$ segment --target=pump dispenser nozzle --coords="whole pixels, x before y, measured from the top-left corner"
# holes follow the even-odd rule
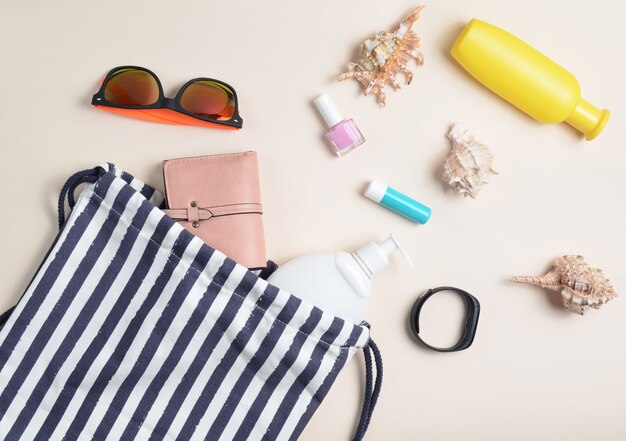
[[[413,268],[413,263],[409,255],[399,243],[392,233],[388,238],[380,244],[373,242],[357,250],[354,254],[355,259],[356,259],[370,278],[384,270],[389,264],[389,260],[388,256],[392,254],[395,250],[399,250],[405,259],[409,267]]]

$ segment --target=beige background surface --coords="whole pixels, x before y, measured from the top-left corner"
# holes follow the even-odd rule
[[[413,84],[396,93],[388,89],[388,108],[380,109],[373,97],[362,97],[357,82],[334,82],[368,34],[395,25],[416,4],[412,1],[155,1],[3,0],[0,4],[0,185],[2,191],[0,291],[0,310],[16,302],[53,239],[56,226],[56,197],[67,175],[107,160],[161,188],[161,159],[255,149],[259,151],[268,253],[279,262],[313,251],[351,249],[394,231],[414,258],[417,268],[410,270],[395,256],[394,265],[377,279],[367,316],[385,359],[385,385],[367,440],[626,440],[626,301],[623,296],[584,317],[562,311],[557,298],[539,289],[509,283],[510,275],[542,273],[556,256],[578,252],[609,275],[619,293],[626,293],[625,187],[626,155],[624,132],[626,62],[623,57],[625,5],[620,1],[443,1],[429,3],[415,29],[422,36],[426,65],[416,71]],[[565,125],[541,125],[497,98],[460,70],[446,53],[463,24],[474,16],[493,23],[525,39],[572,71],[580,81],[585,99],[613,112],[607,128],[595,142],[586,142]],[[201,128],[159,125],[100,112],[88,105],[100,79],[111,67],[124,64],[143,65],[158,73],[169,96],[191,77],[209,76],[233,83],[239,94],[245,129],[236,133]],[[406,324],[410,307],[422,290],[444,284],[459,286],[477,295],[483,307],[475,345],[464,353],[440,354],[426,351],[411,341]],[[437,172],[450,146],[444,135],[453,121],[462,121],[493,148],[499,173],[474,201],[444,191]],[[353,434],[361,399],[361,359],[355,359],[344,371],[300,439],[348,440]],[[329,93],[346,117],[354,117],[368,140],[364,146],[341,160],[331,155],[322,142],[323,127],[310,102],[319,93]],[[360,196],[366,181],[375,177],[433,207],[433,217],[426,226],[417,226]],[[428,320],[429,329],[442,338],[454,328],[460,305],[450,297],[435,305],[439,316]]]

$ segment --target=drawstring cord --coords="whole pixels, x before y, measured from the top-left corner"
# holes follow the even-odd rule
[[[267,267],[262,268],[258,275],[261,279],[267,280],[278,268],[278,265],[274,262],[272,260],[268,260],[266,266]]]
[[[365,370],[366,381],[365,382],[365,394],[360,419],[355,436],[353,441],[361,441],[363,438],[368,428],[382,387],[383,371],[383,366],[381,354],[379,349],[371,338],[364,348]],[[376,372],[376,378],[374,384],[373,373],[372,354],[373,355]]]
[[[105,170],[101,167],[96,167],[96,168],[80,171],[71,176],[65,183],[60,192],[58,203],[58,217],[59,229],[61,229],[65,223],[65,199],[67,198],[70,210],[74,208],[76,202],[74,193],[78,186],[85,183],[96,183]]]
[[[1,314],[0,315],[0,331],[4,326],[5,324],[8,320],[10,316],[14,310],[16,306],[14,306],[12,307]]]
[[[78,186],[85,183],[93,183],[97,182],[101,175],[105,173],[104,168],[100,167],[81,171],[76,173],[69,178],[61,189],[58,202],[58,217],[59,229],[61,230],[65,222],[65,200],[67,197],[70,210],[73,209],[76,204],[74,193]],[[0,314],[0,330],[2,329],[15,309],[15,305],[9,309]]]
[[[75,194],[76,189],[81,185],[87,183],[95,183],[105,171],[102,167],[94,167],[96,168],[80,171],[69,177],[60,192],[58,203],[58,219],[59,229],[61,229],[65,223],[65,203],[66,197],[70,211],[75,207],[76,203]],[[278,267],[278,265],[269,259],[266,267],[260,269],[259,277],[266,280]]]

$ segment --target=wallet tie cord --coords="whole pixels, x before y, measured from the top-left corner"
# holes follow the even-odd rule
[[[198,207],[194,204],[188,208],[180,209],[164,209],[163,211],[171,218],[178,221],[180,220],[192,222],[197,222],[201,220],[207,220],[216,217],[241,214],[262,214],[262,205],[257,203],[241,203],[239,204],[234,204],[206,207]]]

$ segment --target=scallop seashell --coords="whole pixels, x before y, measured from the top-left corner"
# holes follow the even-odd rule
[[[460,123],[455,123],[448,132],[447,136],[452,142],[452,150],[444,162],[442,173],[442,178],[451,188],[467,197],[474,198],[487,181],[487,177],[491,174],[498,174],[493,168],[493,154],[489,147],[480,140]]]
[[[374,93],[378,98],[380,105],[384,107],[386,103],[386,96],[384,90],[385,84],[390,84],[398,90],[401,86],[396,77],[400,73],[404,73],[408,84],[412,81],[413,74],[407,66],[410,59],[414,58],[419,66],[423,65],[423,55],[418,49],[420,45],[420,38],[411,28],[414,22],[419,18],[420,12],[424,7],[420,5],[413,9],[405,21],[395,28],[389,31],[382,31],[375,34],[363,43],[357,61],[349,64],[349,71],[340,75],[338,81],[353,78],[359,81],[365,89],[364,94]]]
[[[590,267],[581,255],[565,255],[556,260],[547,274],[542,277],[512,277],[513,282],[530,284],[553,290],[561,293],[564,308],[581,315],[590,307],[596,309],[616,297],[613,287],[600,269]]]

